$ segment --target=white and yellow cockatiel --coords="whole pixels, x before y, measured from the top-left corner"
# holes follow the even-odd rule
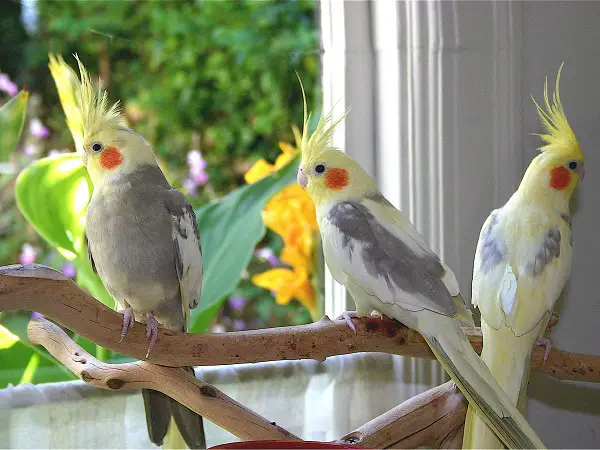
[[[302,159],[298,174],[298,183],[305,188],[315,203],[326,263],[336,281],[347,288],[356,304],[358,316],[367,316],[374,310],[396,319],[422,334],[438,359],[466,397],[509,448],[544,448],[543,444],[521,414],[496,382],[487,367],[475,352],[460,325],[461,320],[472,325],[472,318],[460,295],[459,286],[453,273],[429,247],[423,238],[405,216],[384,198],[369,175],[352,159],[340,151],[331,147],[330,141],[333,129],[339,121],[331,124],[331,114],[321,119],[315,131],[310,136],[307,130],[306,104],[303,135],[296,131],[297,146],[302,151]],[[351,318],[346,318],[352,328]]]
[[[559,94],[560,69],[552,102],[549,101],[547,79],[544,88],[545,110],[535,103],[545,132],[541,137],[545,144],[529,166],[518,189],[503,207],[493,211],[483,225],[475,255],[472,288],[472,302],[480,309],[483,338],[482,358],[515,405],[524,413],[532,350],[535,343],[546,346],[546,359],[550,349],[548,340],[542,340],[555,303],[564,288],[570,273],[572,249],[571,218],[569,204],[573,192],[584,175],[584,158],[577,140],[566,118]],[[501,448],[501,444],[474,411],[470,408],[465,429],[464,444],[477,448]]]
[[[151,146],[142,136],[125,126],[117,104],[109,105],[106,90],[94,88],[83,64],[78,60],[81,78],[60,58],[51,57],[49,67],[55,80],[71,132],[94,186],[93,194],[86,211],[86,232],[90,262],[107,290],[122,309],[123,321],[121,336],[122,342],[135,320],[146,324],[149,354],[157,339],[159,326],[176,331],[188,331],[190,310],[198,304],[202,283],[202,256],[198,227],[193,209],[180,192],[171,187],[158,165]],[[206,448],[202,417],[159,391],[142,389],[150,440],[157,445],[197,448]],[[193,367],[185,367],[186,372],[194,374]]]

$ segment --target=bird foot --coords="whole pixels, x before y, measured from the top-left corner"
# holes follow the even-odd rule
[[[133,309],[129,307],[124,310],[119,311],[123,316],[121,335],[119,343],[123,341],[129,329],[130,329],[134,326],[135,320],[134,316]]]
[[[356,335],[357,332],[356,327],[352,321],[353,317],[359,319],[365,317],[371,317],[368,315],[361,315],[356,311],[346,311],[336,318],[336,320],[339,320],[344,319],[347,325],[353,330]],[[379,318],[382,319],[383,315],[379,313],[374,314]]]
[[[149,345],[147,350],[146,357],[147,359],[157,340],[158,336],[159,323],[158,323],[153,314],[150,311],[146,316],[146,336],[149,342]]]
[[[541,338],[537,340],[536,339],[535,345],[538,346],[542,346],[545,348],[544,359],[543,358],[544,364],[545,364],[550,354],[552,348],[552,344],[550,340],[546,338]]]

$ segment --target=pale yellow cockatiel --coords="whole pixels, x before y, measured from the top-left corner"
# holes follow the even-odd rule
[[[126,126],[117,103],[110,105],[105,89],[93,87],[90,76],[79,59],[80,78],[61,58],[50,55],[50,70],[55,81],[71,133],[94,186],[94,191],[86,212],[86,233],[89,257],[94,271],[98,274],[107,290],[122,309],[123,318],[121,340],[125,347],[127,332],[135,320],[145,324],[150,353],[158,337],[158,327],[185,332],[189,328],[190,310],[198,305],[202,283],[202,256],[198,226],[193,209],[180,192],[171,187],[158,165],[150,144],[141,136]],[[153,443],[171,448],[206,448],[202,417],[159,391],[142,388],[149,438]],[[193,367],[184,367],[187,372],[194,375]]]
[[[535,103],[545,132],[541,137],[545,144],[529,166],[518,189],[503,207],[493,211],[483,225],[475,255],[472,288],[472,302],[480,309],[483,344],[482,358],[498,382],[521,411],[525,412],[526,390],[529,378],[532,349],[536,342],[546,346],[546,359],[550,350],[549,341],[542,339],[556,301],[562,292],[570,273],[572,249],[571,218],[569,204],[573,192],[584,175],[584,158],[577,140],[566,118],[559,94],[560,67],[553,98],[549,101],[547,79],[544,88],[545,111]],[[470,408],[465,429],[464,444],[476,448],[502,448],[501,443]]]
[[[521,414],[496,382],[486,366],[472,348],[460,325],[461,320],[472,325],[472,318],[460,295],[458,283],[453,273],[429,247],[423,238],[405,216],[384,198],[369,175],[352,159],[340,151],[331,147],[330,141],[333,129],[339,122],[332,123],[331,114],[321,119],[315,131],[309,136],[306,104],[303,134],[295,130],[297,145],[302,152],[302,159],[298,174],[298,183],[308,191],[315,204],[326,262],[335,280],[347,288],[356,304],[358,316],[367,316],[374,310],[396,319],[422,334],[443,366],[470,402],[481,412],[486,421],[510,448],[544,448],[543,444]],[[351,319],[347,317],[348,324],[353,327]]]

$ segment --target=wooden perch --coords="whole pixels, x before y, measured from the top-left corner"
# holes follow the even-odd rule
[[[197,379],[182,369],[155,365],[142,361],[120,364],[109,364],[99,361],[74,342],[56,325],[44,319],[31,320],[28,326],[28,335],[31,342],[45,347],[54,357],[85,382],[99,388],[114,390],[148,388],[160,391],[195,411],[214,423],[226,429],[242,440],[299,440],[296,436],[248,409],[214,387]]]
[[[378,352],[433,359],[433,355],[420,334],[391,319],[366,318],[354,320],[357,330],[356,334],[342,321],[332,321],[325,317],[318,322],[306,325],[249,331],[199,335],[160,330],[157,344],[147,361],[167,366],[236,364],[280,360],[308,359],[323,360],[329,356],[361,352]],[[59,271],[38,265],[14,265],[0,268],[0,310],[26,309],[46,315],[72,331],[110,350],[138,359],[144,359],[147,347],[144,326],[138,323],[129,331],[123,342],[119,344],[122,316],[96,300]],[[558,378],[600,383],[600,356],[577,354],[553,349],[547,362],[543,364],[543,349],[537,346],[533,352],[533,367]],[[476,351],[481,352],[482,337],[479,329],[464,329]]]
[[[376,418],[338,440],[337,443],[352,444],[360,448],[418,448],[422,447],[433,448],[462,448],[463,426],[468,405],[466,400],[453,382],[449,382],[418,395]]]

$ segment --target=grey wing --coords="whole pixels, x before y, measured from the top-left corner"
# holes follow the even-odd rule
[[[95,263],[93,257],[91,248],[89,242],[87,238],[87,235],[85,235],[85,242],[87,250],[88,258],[88,259],[92,267],[93,272],[97,275],[97,271]]]
[[[427,309],[447,315],[454,316],[457,312],[457,307],[443,280],[446,271],[438,257],[431,250],[425,251],[416,250],[410,236],[397,226],[385,227],[380,218],[364,205],[356,202],[342,202],[332,207],[327,215],[327,219],[333,227],[337,258],[341,260],[341,269],[358,282],[365,290],[386,303],[394,303],[411,310]]]
[[[176,267],[181,289],[182,299],[191,310],[198,305],[201,292],[203,272],[202,255],[198,225],[193,209],[180,192],[172,188],[169,192],[169,197],[165,204],[172,218],[173,228],[173,242],[175,247]]]

